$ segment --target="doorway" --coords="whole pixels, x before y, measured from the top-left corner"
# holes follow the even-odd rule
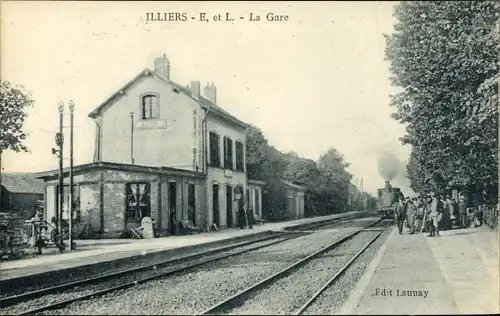
[[[170,182],[169,185],[169,214],[170,232],[173,236],[176,232],[177,217],[176,215],[177,193],[177,187],[176,182]]]
[[[214,222],[217,226],[218,227],[220,226],[219,213],[219,186],[216,184],[214,184],[213,187],[213,197],[212,199],[213,203],[212,207],[213,217],[213,224]]]
[[[193,183],[189,183],[188,186],[188,220],[192,222],[195,227],[196,225],[196,214],[195,209],[196,211],[196,206],[195,199],[196,201],[195,194],[195,184]]]
[[[258,218],[262,217],[262,215],[260,209],[260,196],[259,191],[258,189],[254,189],[255,198],[254,213],[256,215],[260,217]]]
[[[226,188],[226,204],[227,206],[226,211],[227,227],[232,227],[233,225],[233,206],[232,187],[229,185],[227,185]]]

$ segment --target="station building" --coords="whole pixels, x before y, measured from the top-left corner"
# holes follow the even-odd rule
[[[202,94],[200,81],[192,81],[187,87],[170,80],[170,62],[164,54],[154,60],[154,70],[144,69],[92,111],[89,116],[96,124],[94,162],[74,167],[74,195],[78,200],[78,214],[73,214],[86,228],[103,237],[115,237],[140,224],[140,218],[150,214],[161,234],[169,234],[173,222],[188,221],[205,231],[211,230],[214,223],[219,228],[236,227],[239,202],[252,208],[257,216],[263,218],[262,189],[264,183],[247,179],[246,160],[246,132],[248,125],[226,111],[217,104],[217,88],[213,83],[204,85]],[[58,199],[58,170],[37,174],[45,183],[45,219],[50,220],[56,214]],[[303,217],[303,203],[299,201],[288,204],[293,218]],[[64,210],[68,210],[69,177],[65,169],[64,180],[68,188],[64,190]],[[292,184],[288,184],[291,191],[298,189]],[[289,199],[295,199],[297,194],[292,192]]]

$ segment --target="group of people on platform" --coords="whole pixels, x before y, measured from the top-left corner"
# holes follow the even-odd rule
[[[238,226],[241,230],[242,229],[246,228],[253,229],[253,225],[255,224],[254,211],[250,208],[245,209],[243,205],[243,203],[240,203],[237,213],[238,222]]]
[[[475,209],[468,208],[464,195],[459,196],[458,200],[453,199],[449,196],[444,197],[433,192],[427,195],[412,198],[400,196],[397,202],[394,215],[396,220],[396,224],[400,235],[402,235],[405,224],[409,230],[409,234],[422,233],[427,232],[429,237],[440,237],[440,231],[445,230],[449,230],[453,228],[453,223],[462,228],[468,228],[473,222],[475,227],[482,225],[482,213],[481,208]]]

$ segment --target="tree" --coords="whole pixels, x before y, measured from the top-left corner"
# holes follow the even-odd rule
[[[250,126],[247,130],[246,150],[247,158],[247,176],[252,179],[256,179],[265,181],[266,185],[263,196],[263,204],[267,206],[263,215],[266,219],[271,220],[283,218],[286,202],[286,196],[283,188],[281,182],[286,165],[281,153],[276,149],[268,144],[267,140],[260,129],[254,126]]]
[[[319,177],[318,196],[322,203],[325,210],[329,210],[330,213],[339,212],[347,206],[349,195],[349,188],[352,175],[347,170],[349,164],[345,162],[343,157],[335,148],[329,148],[320,158],[317,164],[320,175]]]
[[[284,179],[295,184],[307,187],[309,189],[313,189],[317,186],[319,177],[319,171],[317,167],[316,162],[310,159],[306,159],[296,156],[298,157],[291,158],[288,163],[284,173]]]
[[[27,116],[26,108],[32,107],[35,103],[30,94],[24,90],[23,86],[18,86],[14,87],[9,81],[0,81],[0,153],[5,150],[12,150],[16,152],[24,151],[28,151],[28,148],[22,143],[26,138],[27,134],[23,129],[23,125]]]
[[[266,177],[266,169],[269,167],[267,158],[268,142],[261,130],[256,127],[252,125],[247,129],[246,136],[246,157],[247,171],[248,177],[253,179],[264,180]]]
[[[247,131],[247,173],[249,178],[262,180],[266,182],[263,197],[263,204],[265,208],[262,215],[269,220],[274,220],[286,218],[287,196],[282,180],[286,180],[295,184],[308,188],[305,198],[305,215],[324,215],[347,211],[347,202],[349,198],[350,181],[352,177],[347,170],[349,164],[345,162],[343,156],[336,150],[332,148],[328,149],[325,154],[321,156],[318,162],[300,157],[296,152],[283,153],[270,145],[260,129],[254,126],[250,126]],[[361,201],[365,200],[369,203],[369,194],[363,199],[358,199],[355,208],[362,209]]]
[[[395,16],[398,20],[392,35],[386,35],[386,56],[390,63],[393,84],[401,88],[401,92],[392,97],[391,104],[396,110],[392,117],[406,126],[406,135],[401,139],[403,143],[412,145],[412,153],[407,170],[414,191],[440,190],[450,186],[462,186],[480,183],[497,184],[498,146],[498,104],[499,8],[498,2],[490,1],[425,2],[421,1],[409,2],[404,1],[396,6]]]

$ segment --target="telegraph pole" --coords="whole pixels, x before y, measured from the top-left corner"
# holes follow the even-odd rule
[[[134,165],[134,112],[130,112],[131,120],[131,145],[130,152],[131,164]]]
[[[58,105],[59,115],[59,132],[56,136],[56,143],[59,147],[59,190],[58,194],[59,200],[57,214],[56,216],[59,235],[62,238],[62,222],[63,198],[64,200],[63,193],[63,151],[63,145],[64,141],[63,130],[63,120],[64,104],[61,100]]]
[[[69,187],[70,187],[69,192],[69,250],[72,251],[73,249],[72,226],[73,222],[73,198],[74,200],[73,193],[73,141],[74,119],[74,113],[75,105],[71,99],[69,102],[70,116],[70,171],[69,178],[70,176],[69,182],[70,180]]]

